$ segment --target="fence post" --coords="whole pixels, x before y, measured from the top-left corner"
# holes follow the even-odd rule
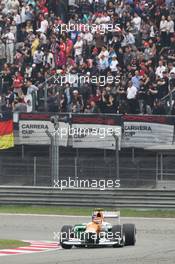
[[[105,148],[103,152],[104,156],[104,160],[106,163],[106,159],[107,155],[106,152],[107,152]]]
[[[35,155],[34,160],[34,172],[33,185],[36,186],[36,176],[37,178],[36,171],[36,167],[37,157]]]
[[[78,177],[78,170],[77,161],[77,157],[75,157],[74,162],[75,176],[75,181]]]
[[[132,162],[135,163],[135,150],[136,149],[132,148]]]
[[[23,161],[24,157],[24,145],[22,143],[21,147],[22,146],[21,152],[22,158]]]
[[[118,174],[120,174],[119,167],[119,139],[118,135],[114,134],[113,135],[113,136],[115,140],[115,163],[116,175],[116,179],[120,179],[120,175]]]
[[[161,173],[160,178],[161,176],[161,181],[163,181],[163,154],[161,151],[160,156],[160,175]]]
[[[44,87],[44,110],[47,111],[47,94],[48,86],[47,79]]]
[[[159,175],[159,154],[157,151],[156,156],[156,186],[157,186]]]

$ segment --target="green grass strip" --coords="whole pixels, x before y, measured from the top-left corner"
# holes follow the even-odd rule
[[[30,243],[17,240],[12,240],[0,239],[0,249],[12,249],[20,247],[29,246],[30,244]]]
[[[10,206],[0,206],[0,213],[5,213],[26,214],[38,214],[59,215],[66,215],[85,216],[91,216],[92,212],[94,208],[87,208],[67,207],[47,206],[12,206],[8,205]],[[175,216],[175,210],[167,210],[153,209],[145,210],[147,209],[142,210],[136,209],[123,209],[122,207],[121,211],[119,208],[115,210],[120,210],[121,216],[126,217],[157,217],[174,218]],[[114,211],[114,209],[112,209],[109,208],[104,210],[110,210]]]

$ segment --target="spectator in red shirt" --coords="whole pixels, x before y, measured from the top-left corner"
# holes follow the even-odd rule
[[[59,49],[60,49],[59,53],[58,66],[61,67],[65,65],[66,63],[66,45],[63,40],[62,38],[60,41]]]
[[[48,14],[48,8],[45,6],[46,2],[45,0],[41,0],[40,2],[39,0],[38,7],[40,9],[41,13],[46,14]]]
[[[67,57],[71,55],[72,50],[73,46],[73,41],[69,38],[66,39],[66,45],[65,43],[66,47],[66,55]]]
[[[22,72],[15,72],[15,75],[13,79],[13,86],[14,92],[18,94],[19,95],[23,94],[22,93],[23,81],[23,77],[21,73]]]

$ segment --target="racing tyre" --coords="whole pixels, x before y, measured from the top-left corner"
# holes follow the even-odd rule
[[[85,248],[85,245],[73,245],[77,248]]]
[[[125,246],[135,245],[136,241],[136,229],[134,224],[123,224],[123,231],[125,239]]]
[[[73,228],[71,225],[64,225],[61,229],[61,237],[60,244],[62,248],[67,249],[71,249],[72,247],[72,245],[66,245],[64,242],[69,240],[69,238]]]
[[[122,247],[123,245],[123,233],[122,226],[120,225],[116,225],[112,226],[112,228],[113,240],[116,241],[114,240],[118,241],[118,244],[117,244],[112,247]]]

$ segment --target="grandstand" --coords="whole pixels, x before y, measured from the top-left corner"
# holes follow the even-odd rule
[[[68,177],[84,179],[111,179],[120,178],[122,188],[134,187],[155,188],[167,186],[165,181],[174,181],[175,170],[173,160],[174,152],[175,118],[175,10],[174,1],[156,0],[141,1],[137,0],[92,0],[54,1],[17,0],[13,1],[0,1],[0,111],[4,115],[11,113],[13,117],[15,145],[14,149],[1,150],[0,161],[0,185],[19,185],[53,186],[53,180],[58,177],[64,179]],[[86,129],[86,134],[77,134],[72,136],[68,133],[60,138],[58,130],[66,131],[73,129],[81,130]],[[101,129],[113,131],[110,135],[97,136]],[[92,131],[97,134],[92,135]]]

